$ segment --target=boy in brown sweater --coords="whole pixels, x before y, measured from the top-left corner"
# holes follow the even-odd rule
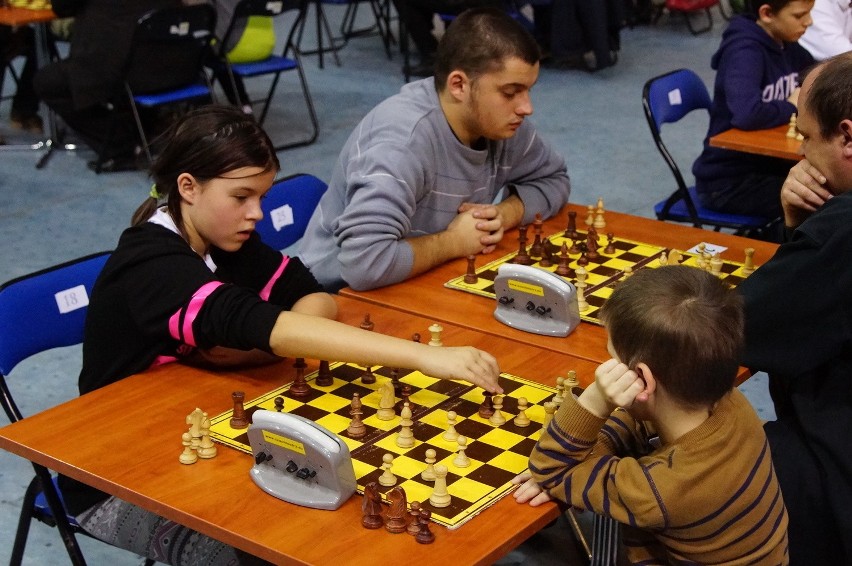
[[[623,537],[630,561],[646,564],[692,562],[707,564],[787,564],[787,515],[761,423],[748,401],[733,387],[743,342],[743,317],[740,297],[712,274],[682,265],[642,270],[620,284],[602,309],[602,319],[609,333],[608,351],[614,358],[598,366],[594,382],[577,397],[568,395],[532,452],[529,471],[517,477],[516,501],[536,505],[551,498],[613,518],[623,524]]]

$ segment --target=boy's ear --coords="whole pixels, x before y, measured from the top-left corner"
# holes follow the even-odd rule
[[[656,391],[657,383],[652,371],[647,364],[639,362],[636,367],[635,370],[637,374],[645,383],[645,387],[643,393],[650,395]]]
[[[766,22],[772,20],[774,16],[774,14],[771,8],[768,4],[761,4],[758,9],[757,14],[759,20]]]
[[[843,156],[848,159],[852,159],[852,120],[845,119],[840,122],[839,129],[842,135],[842,148]]]

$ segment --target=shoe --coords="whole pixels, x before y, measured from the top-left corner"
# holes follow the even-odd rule
[[[89,169],[98,173],[101,172],[114,172],[135,171],[140,170],[135,156],[117,156],[104,160],[100,165],[100,171],[98,171],[98,160],[93,160],[88,162],[87,165]]]
[[[10,114],[10,122],[13,128],[37,134],[43,134],[43,122],[41,117],[37,114],[25,114],[12,110]]]

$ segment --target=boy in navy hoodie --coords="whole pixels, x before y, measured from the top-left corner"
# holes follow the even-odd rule
[[[710,137],[731,128],[754,130],[770,128],[788,123],[795,109],[801,79],[800,73],[815,61],[797,41],[811,23],[810,11],[815,0],[749,0],[749,13],[732,18],[711,61],[712,68],[717,71],[709,128],[703,151],[693,166],[697,191],[702,204],[708,208],[724,212],[777,218],[781,216],[780,189],[792,164],[785,160],[712,147],[707,143]]]

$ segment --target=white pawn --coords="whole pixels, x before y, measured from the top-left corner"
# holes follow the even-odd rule
[[[442,508],[449,506],[451,501],[451,497],[447,490],[446,478],[448,471],[447,467],[441,464],[437,464],[434,466],[435,474],[435,484],[433,493],[429,496],[429,502],[433,507]]]
[[[528,400],[524,397],[520,397],[518,400],[518,404],[517,406],[518,412],[517,416],[513,419],[513,423],[519,427],[526,427],[530,425],[530,420],[526,413],[528,406]]]
[[[413,433],[411,428],[413,424],[412,417],[412,412],[408,402],[405,402],[400,414],[401,418],[400,424],[401,428],[396,438],[396,445],[403,448],[409,448],[415,445],[415,441]]]
[[[576,376],[576,370],[569,370],[564,382],[563,401],[566,395],[566,394],[570,394],[573,387],[579,386],[579,381]]]
[[[723,260],[720,258],[718,253],[713,255],[710,261],[710,270],[712,274],[720,276],[723,264]]]
[[[585,289],[587,286],[586,281],[587,271],[582,267],[577,267],[575,271],[576,281],[575,285],[578,309],[581,313],[589,309],[589,305],[585,298]]]
[[[421,473],[421,478],[425,481],[434,481],[436,478],[435,472],[434,465],[436,461],[436,451],[433,449],[427,449],[425,453],[425,461],[427,465],[426,469]]]
[[[204,411],[200,432],[201,430],[201,437],[199,446],[197,450],[197,455],[201,458],[207,459],[215,457],[217,454],[217,448],[210,437],[210,430],[211,422],[206,413]]]
[[[549,423],[552,419],[556,410],[556,406],[553,402],[549,401],[542,404],[545,412],[545,416],[543,426],[545,429]]]
[[[431,339],[428,344],[431,346],[442,346],[441,334],[444,328],[438,323],[433,323],[428,329],[431,334]]]
[[[559,376],[556,381],[556,387],[557,391],[552,400],[555,405],[558,406],[564,401],[565,389],[565,377]]]
[[[755,252],[755,248],[745,248],[745,262],[742,268],[742,273],[747,276],[754,272],[755,268],[753,258]]]
[[[182,442],[184,449],[182,453],[179,457],[179,461],[183,464],[190,464],[194,463],[198,460],[198,456],[192,448],[192,436],[188,431],[182,434]]]
[[[448,411],[447,414],[448,427],[446,431],[442,434],[442,438],[447,441],[451,442],[455,442],[459,435],[454,427],[457,418],[457,414],[453,411]]]
[[[380,485],[388,487],[393,486],[397,483],[397,479],[391,471],[393,457],[391,453],[386,453],[383,457],[383,463],[382,468],[384,471],[378,480]]]
[[[460,435],[457,439],[458,447],[458,452],[456,456],[453,461],[453,465],[459,468],[464,468],[470,466],[470,460],[465,453],[467,441],[466,437]]]
[[[503,395],[494,395],[492,399],[494,412],[489,419],[490,423],[496,426],[500,426],[506,423],[506,419],[501,411],[503,404]]]

